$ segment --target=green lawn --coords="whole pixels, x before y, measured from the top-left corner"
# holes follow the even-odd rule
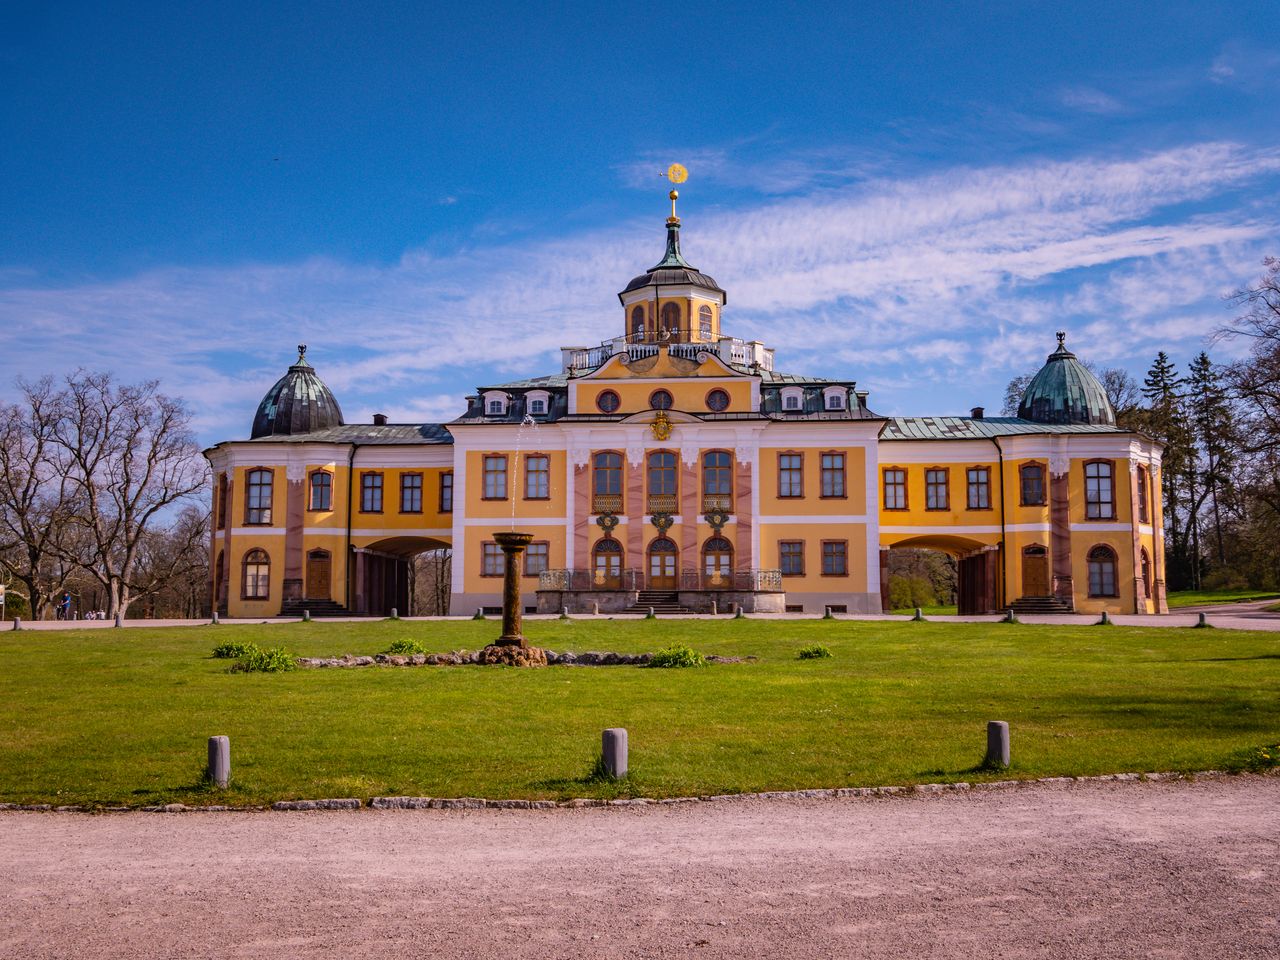
[[[1170,608],[1216,604],[1225,604],[1280,597],[1280,593],[1272,591],[1229,590],[1225,591],[1182,591],[1170,592],[1167,597]]]
[[[957,615],[957,607],[954,603],[950,605],[935,605],[922,607],[922,616],[953,616]],[[901,615],[914,615],[915,607],[892,609],[889,613]]]
[[[386,794],[542,798],[626,794],[653,796],[978,779],[987,719],[1011,721],[1015,777],[1223,767],[1242,750],[1280,740],[1280,634],[1218,630],[846,621],[658,621],[538,621],[525,624],[533,642],[553,649],[644,651],[683,641],[706,653],[757,656],[759,661],[694,669],[424,667],[302,670],[283,674],[230,674],[208,651],[230,638],[285,645],[299,655],[373,654],[398,638],[416,638],[432,650],[477,648],[499,631],[497,621],[326,623],[0,634],[0,801],[145,805],[160,802],[214,802],[199,784],[208,735],[231,737],[234,784],[228,802]],[[621,786],[588,782],[602,727],[629,728],[633,777]],[[817,641],[830,647],[834,659],[797,661],[795,651]]]

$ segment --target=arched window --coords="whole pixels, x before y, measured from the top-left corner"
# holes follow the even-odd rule
[[[668,302],[661,307],[661,319],[662,333],[666,339],[674,339],[680,330],[681,316],[680,306],[674,302]]]
[[[607,589],[619,589],[621,582],[622,547],[619,542],[611,537],[607,537],[597,542],[593,549],[593,582],[595,587]]]
[[[647,464],[648,495],[647,514],[662,513],[674,514],[678,512],[677,503],[678,487],[677,489],[676,454],[666,451],[656,451],[649,454]]]
[[[1109,546],[1097,545],[1088,552],[1087,559],[1090,597],[1117,597],[1116,554]]]
[[[704,305],[699,308],[699,328],[700,338],[704,340],[710,340],[712,336],[712,318],[713,316],[711,306]]]
[[[645,316],[644,306],[638,305],[631,310],[631,339],[634,341],[644,340],[646,331]]]
[[[310,492],[309,509],[315,511],[327,511],[331,509],[332,477],[327,471],[314,471],[310,476]]]
[[[702,513],[713,510],[732,511],[733,480],[732,476],[733,468],[732,455],[726,451],[709,451],[703,455],[703,481],[702,488],[703,496]]]
[[[713,589],[726,588],[732,585],[733,548],[731,542],[722,537],[714,537],[707,540],[703,548],[703,570],[705,587]]]
[[[1041,464],[1032,463],[1023,465],[1020,469],[1021,505],[1043,505],[1045,501],[1044,469]]]
[[[267,525],[271,524],[272,504],[272,471],[268,469],[255,469],[247,472],[246,495],[246,524],[258,524]]]
[[[593,457],[592,498],[592,512],[597,514],[606,513],[621,513],[623,500],[622,495],[622,455],[616,452],[605,451],[596,453]]]
[[[1113,469],[1111,461],[1093,461],[1085,464],[1085,495],[1087,519],[1112,519],[1115,513],[1114,508]]]
[[[270,559],[265,550],[255,548],[246,553],[243,562],[243,598],[251,600],[264,600],[269,598],[270,566]]]
[[[660,537],[651,542],[649,549],[649,567],[648,588],[656,590],[675,589],[677,584],[677,575],[678,549],[675,542],[665,537]]]
[[[671,393],[664,389],[654,390],[649,399],[651,409],[659,410],[666,410],[671,409],[673,402],[673,398]]]
[[[1140,552],[1141,570],[1141,575],[1144,587],[1145,597],[1150,598],[1153,596],[1151,578],[1151,564],[1150,557],[1146,549],[1142,548]]]

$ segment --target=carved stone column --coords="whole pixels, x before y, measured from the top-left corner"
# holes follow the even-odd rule
[[[507,531],[493,533],[494,539],[504,552],[505,558],[503,589],[503,633],[494,643],[495,646],[513,646],[524,648],[529,645],[522,634],[522,612],[520,586],[519,582],[522,556],[527,546],[533,539],[533,533]]]

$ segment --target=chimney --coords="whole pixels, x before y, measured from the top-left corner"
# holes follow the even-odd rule
[[[382,413],[375,413],[373,416],[373,425],[383,426],[387,425],[388,421],[387,415]]]
[[[981,406],[976,406],[971,409],[971,419],[979,420],[984,418],[984,408]]]

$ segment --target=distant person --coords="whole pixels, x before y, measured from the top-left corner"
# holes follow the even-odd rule
[[[56,619],[61,620],[66,620],[70,619],[71,600],[69,593],[65,592],[56,606]]]

